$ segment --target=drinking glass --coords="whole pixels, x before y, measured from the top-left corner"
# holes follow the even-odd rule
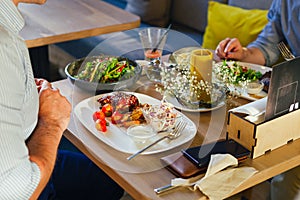
[[[146,61],[150,61],[161,60],[162,53],[164,46],[166,42],[167,35],[166,33],[167,29],[161,28],[152,27],[150,28],[146,28],[138,32],[141,40],[144,52],[145,59]]]

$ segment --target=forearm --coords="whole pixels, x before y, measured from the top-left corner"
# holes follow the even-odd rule
[[[265,65],[266,61],[265,62],[265,58],[263,54],[258,48],[248,47],[249,48],[244,47],[243,50],[243,59],[242,57],[241,61],[246,62],[253,63],[261,65]]]
[[[39,184],[30,199],[37,199],[40,194],[43,190],[48,182],[53,170],[55,163],[57,152],[58,145],[62,136],[63,132],[59,127],[52,126],[46,123],[40,121],[37,126],[35,130],[30,138],[27,142],[27,146],[29,151],[30,160],[38,165],[40,169],[41,174],[41,178]]]
[[[48,182],[53,170],[55,164],[58,146],[62,136],[63,132],[67,127],[70,119],[71,105],[65,97],[61,95],[58,89],[53,89],[50,83],[44,80],[40,81],[35,81],[38,82],[37,86],[41,86],[39,90],[39,106],[38,121],[37,125],[35,129],[30,137],[27,142],[27,146],[29,151],[29,156],[30,160],[38,165],[40,169],[41,176],[40,181],[35,191],[31,197],[31,199],[37,199],[40,194],[45,187]]]

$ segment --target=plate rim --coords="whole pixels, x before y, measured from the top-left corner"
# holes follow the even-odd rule
[[[225,104],[224,100],[217,105],[211,108],[201,108],[193,109],[185,107],[181,105],[180,104],[177,100],[176,100],[180,106],[175,105],[173,104],[175,108],[179,109],[183,111],[190,112],[207,112],[215,110],[220,108],[224,106]],[[168,102],[168,98],[176,99],[176,98],[169,95],[165,95],[165,99],[168,103],[172,103],[169,101]]]

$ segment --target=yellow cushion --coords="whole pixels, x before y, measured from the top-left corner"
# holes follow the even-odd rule
[[[215,49],[220,41],[228,37],[234,38],[232,37],[238,38],[243,46],[245,46],[256,39],[258,35],[267,23],[267,10],[257,10],[259,9],[248,10],[212,1],[209,1],[208,12],[208,22],[203,38],[203,42],[202,47],[209,49]]]

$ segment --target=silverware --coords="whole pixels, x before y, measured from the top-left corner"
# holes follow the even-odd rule
[[[166,139],[172,140],[178,138],[181,134],[181,133],[184,129],[186,127],[187,123],[181,120],[175,127],[173,131],[172,131],[164,137],[160,138],[149,145],[140,150],[127,158],[127,160],[131,160],[132,159],[141,153],[158,143],[163,140]]]
[[[180,186],[174,186],[170,184],[157,188],[154,189],[155,193],[158,194],[158,195],[177,188]]]
[[[282,41],[278,43],[277,46],[283,57],[286,61],[288,61],[294,59],[295,57],[291,52],[284,42]]]
[[[170,184],[157,188],[154,189],[155,193],[158,195],[164,194],[165,193],[171,191],[180,187],[189,187],[194,185],[194,183],[186,185],[181,186],[183,185],[178,185],[174,186]]]
[[[162,194],[169,191],[176,189],[180,187],[187,187],[194,186],[198,180],[201,180],[199,179],[203,178],[204,174],[199,174],[201,175],[198,175],[194,177],[189,178],[187,183],[183,185],[174,185],[170,184],[157,188],[154,189],[155,193],[158,195]]]

